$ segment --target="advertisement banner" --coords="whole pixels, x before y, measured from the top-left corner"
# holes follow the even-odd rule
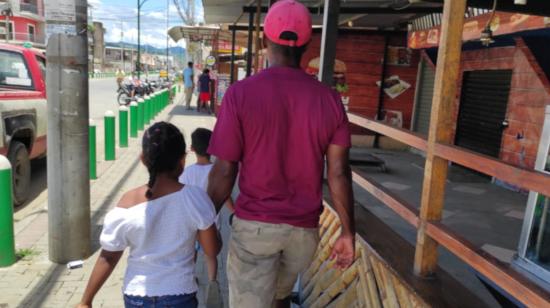
[[[550,24],[550,20],[546,17],[527,15],[516,13],[497,12],[494,17],[490,25],[494,36],[508,34],[523,31],[547,28]],[[408,47],[414,49],[424,49],[438,46],[440,41],[441,31],[440,26],[428,29],[416,31],[410,31],[408,35]],[[482,32],[489,21],[491,14],[484,14],[466,20],[463,29],[463,41],[478,40]]]

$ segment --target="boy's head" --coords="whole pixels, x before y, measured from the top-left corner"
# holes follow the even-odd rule
[[[208,69],[204,69],[203,72],[205,74],[209,74],[210,70]]]
[[[191,145],[194,152],[199,156],[210,158],[210,156],[207,151],[212,133],[212,131],[208,129],[204,128],[198,128],[191,134],[192,143]]]

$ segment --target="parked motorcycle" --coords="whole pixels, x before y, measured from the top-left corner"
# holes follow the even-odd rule
[[[120,106],[127,106],[135,99],[132,95],[133,85],[129,83],[124,83],[118,88],[117,92],[118,94],[117,101],[119,105]]]

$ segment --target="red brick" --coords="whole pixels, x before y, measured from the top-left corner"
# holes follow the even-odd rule
[[[540,89],[544,88],[538,75],[534,72],[530,72],[520,73],[519,72],[513,74],[512,79],[511,88],[524,89],[531,89],[536,88]]]
[[[540,106],[518,105],[513,104],[509,104],[507,112],[507,118],[510,120],[523,121],[523,122],[539,124],[544,121],[544,107]]]
[[[541,107],[545,106],[548,102],[549,98],[548,94],[545,89],[538,89],[524,90],[512,89],[509,98],[509,104],[522,105],[526,105],[534,107]]]

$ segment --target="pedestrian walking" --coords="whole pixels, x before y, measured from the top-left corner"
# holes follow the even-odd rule
[[[149,182],[124,194],[118,205],[106,215],[100,239],[102,250],[93,270],[79,307],[91,307],[95,295],[111,274],[126,248],[130,249],[123,290],[125,307],[198,307],[196,293],[198,288],[194,275],[194,266],[195,242],[197,238],[206,255],[215,257],[220,252],[221,244],[215,225],[215,212],[212,204],[207,195],[201,188],[179,184],[178,179],[184,169],[186,146],[182,133],[173,125],[163,122],[152,125],[146,132],[143,138],[141,158],[149,173]]]
[[[234,84],[225,93],[208,152],[217,157],[209,177],[208,192],[218,210],[230,194],[238,172],[240,193],[235,205],[235,215],[229,249],[227,268],[230,307],[248,308],[257,307],[290,307],[291,292],[298,276],[311,262],[319,241],[318,228],[322,204],[322,179],[326,160],[329,186],[335,210],[340,218],[342,230],[331,251],[338,268],[348,268],[354,260],[355,231],[353,217],[353,196],[348,158],[351,144],[348,120],[339,94],[329,87],[314,79],[300,68],[301,59],[311,38],[311,19],[308,9],[296,0],[282,0],[276,2],[269,10],[264,23],[264,42],[270,67],[249,78]]]
[[[191,108],[191,103],[194,87],[194,77],[193,62],[188,62],[188,66],[183,70],[184,86],[185,101],[187,109],[190,110]]]
[[[210,69],[204,69],[202,74],[199,77],[198,84],[199,82],[199,102],[198,111],[200,112],[204,108],[206,112],[210,113],[212,112],[210,104],[211,96],[211,86],[212,80],[210,76]]]

